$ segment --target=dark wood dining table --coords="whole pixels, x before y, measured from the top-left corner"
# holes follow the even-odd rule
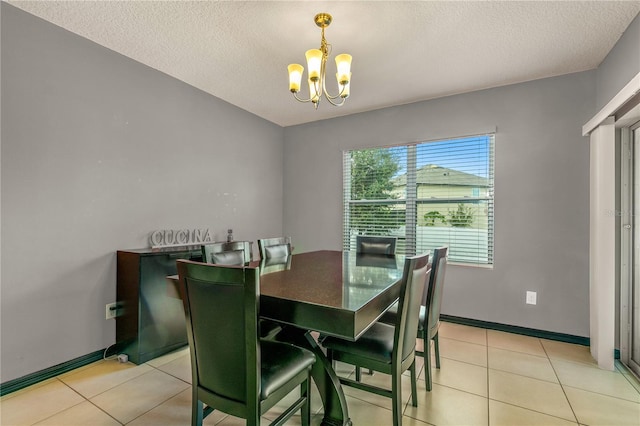
[[[283,330],[275,338],[281,341],[286,341],[308,349],[314,352],[317,360],[312,370],[312,376],[323,402],[324,412],[323,425],[350,425],[351,421],[342,387],[334,370],[318,341],[318,336],[328,335],[356,341],[398,299],[404,261],[402,256],[365,255],[347,251],[315,251],[293,255],[279,263],[276,258],[260,262],[252,262],[250,266],[260,266],[260,316],[283,323]]]
[[[360,254],[346,251],[316,251],[293,255],[288,263],[279,268],[275,265],[261,265],[260,289],[261,293],[260,310],[261,317],[275,320],[288,325],[276,338],[297,344],[313,351],[316,355],[317,360],[312,371],[312,376],[322,398],[324,409],[323,425],[347,425],[351,423],[344,394],[338,378],[331,364],[311,331],[355,341],[362,334],[398,299],[404,258],[399,256],[393,257]]]

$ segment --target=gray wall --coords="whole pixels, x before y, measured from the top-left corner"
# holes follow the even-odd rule
[[[442,310],[443,314],[589,337],[588,266],[589,244],[589,139],[581,137],[581,127],[594,113],[596,78],[595,71],[580,73],[369,112],[285,129],[284,164],[284,230],[296,243],[296,250],[340,249],[342,236],[342,150],[477,134],[496,129],[495,262],[493,269],[452,265],[448,271]],[[525,305],[527,289],[538,292],[538,305]]]
[[[618,41],[598,68],[597,73],[597,87],[596,94],[597,98],[596,111],[598,111],[608,103],[634,76],[640,72],[640,15],[639,13],[622,35]]]
[[[1,382],[9,380],[100,350],[115,342],[115,321],[104,319],[105,304],[115,301],[116,249],[147,247],[148,232],[158,229],[210,228],[218,239],[226,239],[226,228],[234,228],[236,239],[251,239],[282,234],[282,160],[283,129],[143,65],[14,8],[2,2],[2,67],[1,224],[2,228],[1,323]]]

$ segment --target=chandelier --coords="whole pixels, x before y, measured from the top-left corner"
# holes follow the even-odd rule
[[[326,62],[331,50],[331,45],[327,43],[324,35],[326,27],[330,25],[332,18],[330,14],[326,13],[319,13],[314,18],[316,25],[321,28],[321,44],[320,49],[310,49],[305,53],[308,69],[308,83],[310,95],[308,99],[301,99],[297,94],[300,90],[302,77],[304,70],[304,66],[297,64],[292,64],[288,65],[289,78],[289,89],[297,100],[301,102],[312,102],[317,109],[323,94],[332,105],[337,106],[343,105],[349,95],[351,74],[350,70],[352,58],[350,54],[343,54],[337,55],[335,59],[337,70],[336,77],[338,84],[338,93],[334,96],[330,95],[326,88]]]

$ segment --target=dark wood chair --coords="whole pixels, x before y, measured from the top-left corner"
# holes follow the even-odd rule
[[[427,254],[411,257],[405,260],[399,299],[397,320],[394,325],[377,322],[356,341],[350,341],[334,337],[325,337],[321,343],[327,350],[327,357],[332,361],[339,361],[391,375],[391,390],[343,377],[339,379],[342,384],[392,398],[394,426],[402,425],[402,415],[401,376],[404,371],[409,370],[411,375],[412,405],[417,406],[416,372],[415,363],[415,349],[418,320],[424,285],[430,274]]]
[[[201,247],[203,262],[221,265],[238,265],[247,264],[252,261],[253,257],[251,247],[251,243],[247,241],[234,241],[230,242],[219,242],[207,244],[203,244]]]
[[[201,245],[202,257],[205,263],[229,266],[237,266],[248,265],[253,259],[251,243],[247,241],[235,241],[231,242],[220,242]],[[280,324],[271,320],[261,319],[259,322],[260,338],[274,338],[282,329]]]
[[[261,262],[261,270],[265,273],[272,269],[271,267],[275,265],[278,270],[278,266],[290,264],[292,251],[291,240],[289,237],[277,237],[273,238],[257,239]],[[277,322],[264,319],[261,321],[264,332],[266,337],[274,337],[282,328]]]
[[[369,262],[384,260],[385,256],[386,257],[395,255],[397,239],[396,237],[386,236],[378,236],[356,235],[356,252],[365,255],[372,255],[368,258]],[[356,380],[361,381],[361,369],[356,366]],[[372,375],[373,371],[369,370],[367,374]],[[375,258],[379,256],[379,260]]]
[[[424,351],[417,351],[417,354],[423,356],[425,364],[425,380],[427,392],[432,389],[431,343],[433,339],[435,355],[436,368],[440,369],[440,359],[438,335],[438,331],[440,324],[440,315],[444,281],[447,264],[448,247],[441,247],[434,250],[432,260],[432,270],[429,282],[425,289],[422,305],[420,311],[417,337],[423,340]],[[394,324],[397,320],[397,306],[394,306],[386,312],[379,321],[390,324]]]
[[[276,237],[274,238],[265,238],[257,240],[261,261],[270,261],[274,263],[280,263],[281,259],[285,259],[292,254],[291,237]]]
[[[300,396],[271,424],[279,426],[301,409],[302,425],[308,425],[310,421],[310,371],[315,361],[315,355],[307,350],[290,344],[260,339],[258,335],[259,301],[259,268],[222,266],[184,260],[177,260],[179,285],[185,311],[192,372],[192,426],[200,426],[207,415],[216,410],[245,419],[248,425],[259,425],[261,416],[295,389],[300,387]]]
[[[262,259],[260,262],[260,271],[261,275],[287,270],[291,268],[292,257],[290,254],[289,256],[280,258],[276,258]]]
[[[356,251],[359,253],[385,255],[395,255],[397,238],[388,236],[370,236],[358,235],[356,238]]]

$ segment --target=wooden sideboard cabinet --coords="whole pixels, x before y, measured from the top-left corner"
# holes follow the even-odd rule
[[[176,248],[122,250],[117,252],[117,302],[122,306],[116,319],[116,342],[119,353],[126,353],[132,363],[140,364],[188,344],[186,330],[184,311],[181,300],[170,294],[166,276],[177,274],[176,259],[202,260],[200,246]]]

